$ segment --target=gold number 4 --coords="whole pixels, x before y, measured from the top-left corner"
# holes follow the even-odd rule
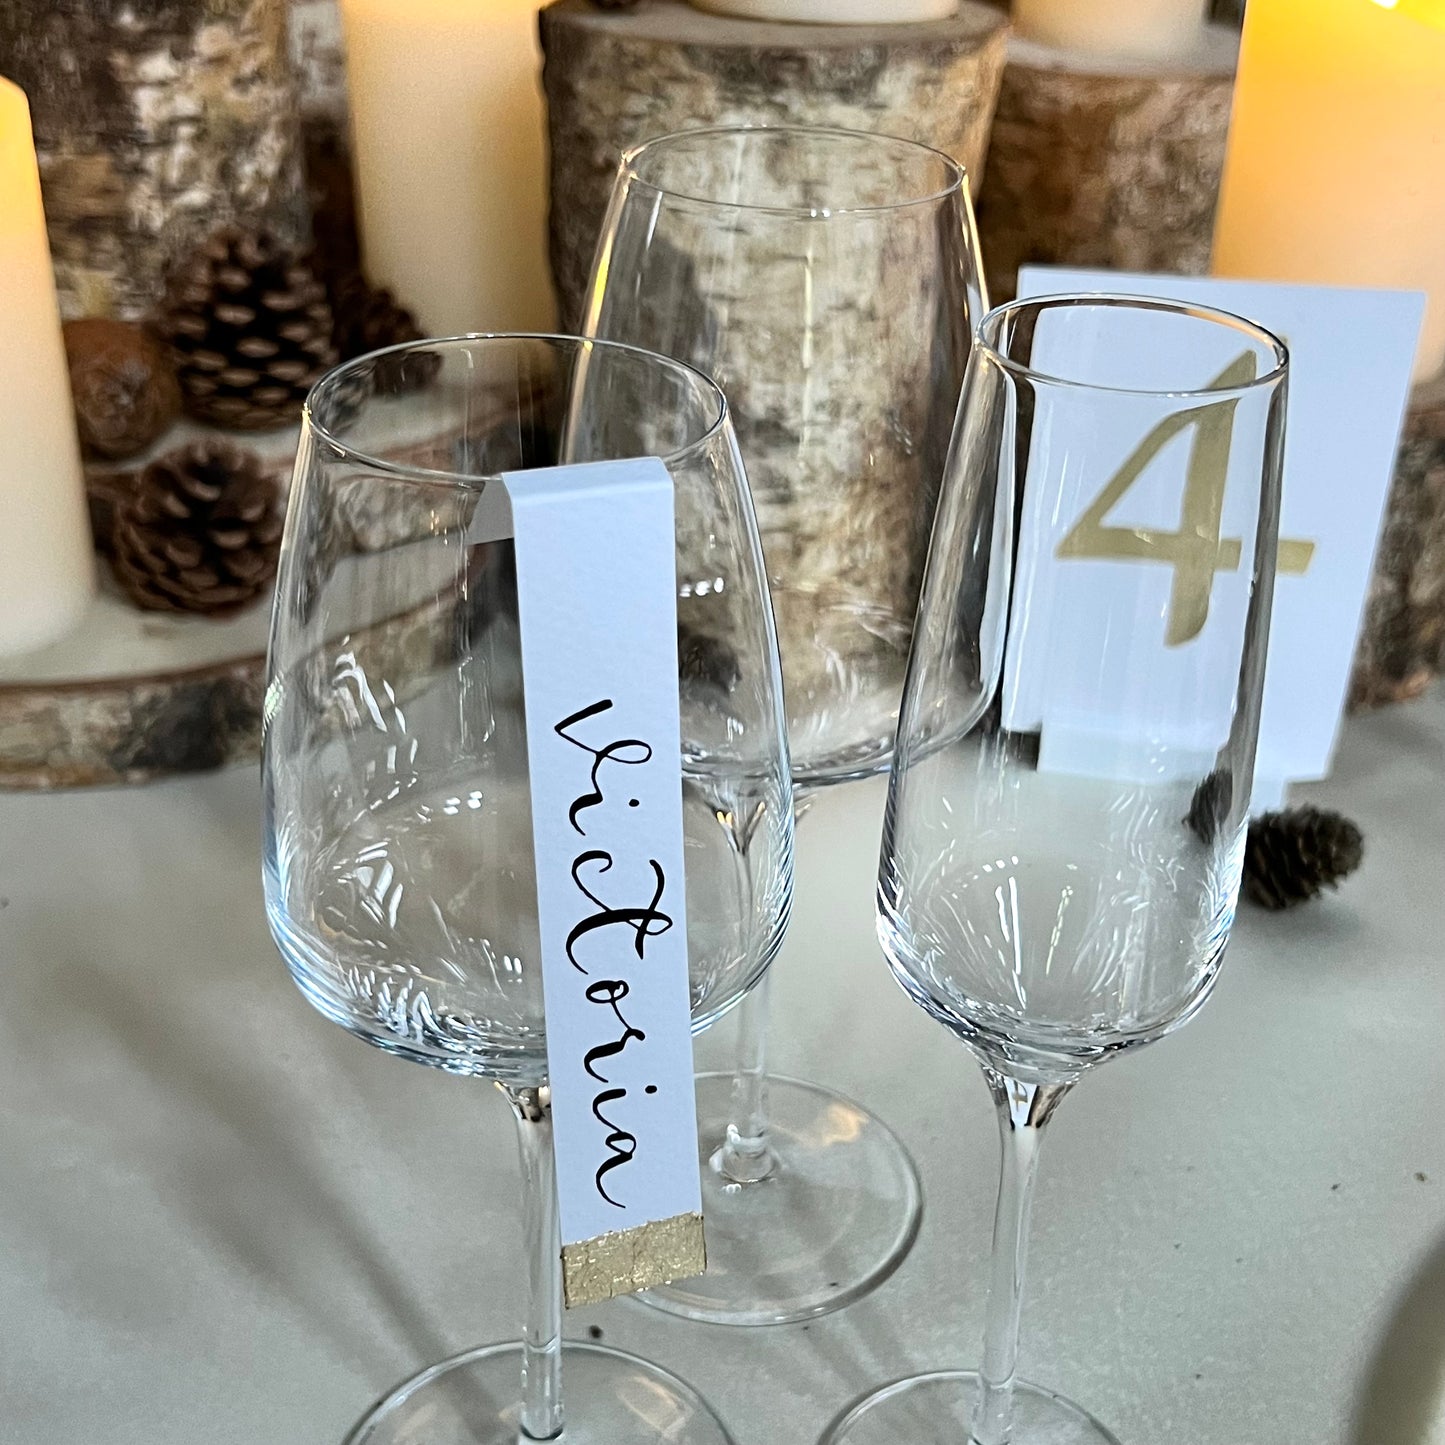
[[[1094,499],[1058,546],[1057,557],[1156,562],[1171,566],[1174,572],[1166,634],[1168,646],[1181,646],[1199,635],[1207,619],[1214,573],[1239,569],[1242,551],[1240,539],[1223,539],[1219,536],[1237,399],[1201,405],[1165,418],[1154,427]],[[1106,518],[1159,453],[1172,440],[1191,427],[1195,429],[1188,466],[1179,527],[1176,531],[1105,525]],[[1278,567],[1282,572],[1303,574],[1314,556],[1314,542],[1289,539],[1280,543]],[[1235,359],[1210,383],[1211,387],[1241,386],[1256,378],[1256,360],[1250,352]]]

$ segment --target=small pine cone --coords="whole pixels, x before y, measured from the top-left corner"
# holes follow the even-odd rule
[[[1251,901],[1267,909],[1280,910],[1317,897],[1325,887],[1334,887],[1360,865],[1363,855],[1363,836],[1357,825],[1335,812],[1307,806],[1262,815],[1250,823],[1244,866],[1244,890]]]
[[[182,403],[169,351],[139,326],[111,319],[87,318],[64,323],[63,336],[79,436],[88,453],[109,458],[131,456],[152,444],[174,422]]]
[[[358,270],[340,277],[330,288],[330,303],[334,320],[334,339],[340,360],[345,361],[391,346],[424,339],[412,312],[400,304],[389,289],[372,286]]]
[[[678,627],[678,649],[679,677],[682,682],[709,686],[723,692],[730,692],[740,680],[741,672],[736,652],[727,642],[695,630],[684,623]]]
[[[172,348],[187,412],[213,424],[244,429],[271,427],[294,421],[310,387],[336,360],[331,312],[324,288],[302,254],[266,233],[229,225],[214,234],[182,267],[170,289],[159,327]]]
[[[329,289],[335,325],[334,337],[341,360],[345,361],[394,346],[425,339],[412,312],[400,304],[389,289],[372,286],[361,272],[353,271],[336,279]],[[382,395],[401,395],[424,388],[436,375],[441,365],[440,355],[425,351],[412,351],[401,356],[381,358],[371,369],[368,389]]]
[[[1189,810],[1183,821],[1205,846],[1212,846],[1218,837],[1221,829],[1233,806],[1233,775],[1224,768],[1216,768],[1199,783],[1192,796]]]
[[[282,528],[277,485],[253,454],[227,443],[199,442],[170,451],[142,470],[132,491],[115,506],[112,566],[127,595],[142,609],[187,612],[221,616],[240,610],[265,592],[275,575]]]

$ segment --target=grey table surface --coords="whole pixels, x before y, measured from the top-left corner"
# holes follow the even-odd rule
[[[505,1106],[492,1089],[384,1058],[313,1014],[292,987],[267,935],[259,897],[257,775],[250,769],[136,791],[0,798],[0,1439],[34,1445],[277,1445],[336,1441],[371,1398],[427,1361],[514,1332],[521,1301],[515,1163]],[[1338,895],[1287,916],[1244,910],[1219,989],[1199,1019],[1172,1039],[1096,1072],[1068,1100],[1052,1131],[1036,1213],[1023,1349],[1025,1373],[1083,1401],[1133,1445],[1436,1445],[1445,1431],[1445,696],[1350,721],[1334,778],[1303,793],[1356,817],[1369,838],[1365,867]],[[579,1313],[567,1325],[667,1363],[706,1392],[743,1445],[808,1445],[839,1407],[871,1385],[918,1369],[972,1363],[980,1334],[996,1153],[993,1118],[975,1065],[892,985],[872,935],[871,898],[883,787],[876,779],[822,798],[800,829],[798,913],[778,969],[776,1057],[781,1070],[835,1085],[871,1104],[906,1140],[924,1175],[927,1208],[919,1242],[898,1273],[871,1297],[813,1324],[751,1331],[683,1324],[626,1301]],[[699,1052],[715,1063],[728,1041],[715,1036]]]

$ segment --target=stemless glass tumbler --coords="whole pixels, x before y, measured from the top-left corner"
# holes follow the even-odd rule
[[[1029,1205],[1044,1126],[1088,1067],[1163,1036],[1195,1013],[1216,979],[1234,916],[1247,826],[1276,557],[1287,354],[1274,336],[1227,314],[1163,302],[1083,295],[1014,303],[987,316],[970,366],[929,558],[894,757],[878,881],[879,938],[904,991],[977,1056],[998,1110],[1003,1156],[982,1372],[947,1372],[899,1382],[862,1401],[828,1431],[828,1444],[1098,1445],[1114,1438],[1075,1405],[1014,1379]]]
[[[792,814],[777,654],[756,527],[722,392],[689,367],[628,347],[557,337],[474,337],[400,347],[347,365],[320,382],[309,400],[287,520],[271,638],[264,735],[265,887],[271,930],[301,991],[326,1017],[387,1052],[454,1073],[494,1080],[510,1101],[520,1135],[530,1301],[523,1342],[462,1354],[403,1385],[360,1422],[351,1438],[369,1445],[508,1445],[562,1434],[561,1365],[568,1377],[567,1438],[596,1442],[724,1445],[727,1433],[689,1387],[657,1367],[609,1348],[560,1342],[560,1253],[552,1156],[513,543],[482,524],[479,505],[501,473],[565,463],[661,456],[675,485],[686,904],[693,1027],[704,1028],[757,982],[780,942],[791,898]]]
[[[716,378],[728,395],[757,510],[780,638],[794,784],[800,806],[820,787],[883,770],[891,750],[924,557],[973,327],[984,309],[965,173],[949,156],[894,137],[807,128],[760,127],[688,131],[648,142],[624,156],[597,252],[583,330],[682,358]],[[766,982],[741,1010],[737,1075],[702,1074],[697,1082],[711,1266],[704,1277],[651,1293],[648,1300],[689,1317],[740,1324],[774,1323],[819,1314],[857,1297],[892,1273],[916,1235],[921,1196],[913,1166],[892,1132],[856,1103],[815,1085],[766,1076]]]

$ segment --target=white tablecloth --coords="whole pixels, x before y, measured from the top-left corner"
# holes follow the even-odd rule
[[[373,1397],[425,1362],[513,1332],[522,1299],[511,1125],[494,1090],[382,1057],[313,1014],[293,988],[268,938],[260,904],[256,773],[242,771],[126,792],[0,797],[0,1441],[60,1445],[328,1445]],[[1077,1397],[1131,1445],[1424,1445],[1445,1435],[1445,697],[1350,722],[1334,780],[1307,793],[1356,817],[1368,836],[1365,868],[1334,898],[1284,916],[1244,909],[1221,986],[1201,1017],[1178,1036],[1086,1078],[1052,1129],[1036,1211],[1023,1352],[1026,1375]],[[995,1164],[994,1121],[975,1065],[891,984],[872,935],[872,888],[883,787],[876,780],[823,797],[801,827],[796,924],[777,971],[778,1067],[840,1087],[873,1105],[915,1152],[927,1193],[922,1237],[897,1275],[866,1301],[808,1325],[754,1331],[687,1325],[622,1301],[567,1322],[672,1366],[706,1393],[743,1445],[808,1445],[842,1404],[873,1384],[918,1369],[973,1363],[981,1324]],[[726,1038],[703,1041],[703,1061],[721,1058]]]

